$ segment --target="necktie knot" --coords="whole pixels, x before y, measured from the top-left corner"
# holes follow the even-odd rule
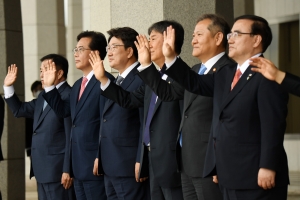
[[[198,74],[201,75],[203,75],[207,68],[205,68],[207,67],[203,64],[202,63]]]
[[[242,74],[240,70],[241,69],[237,69],[233,80],[231,90],[232,90],[237,83],[240,78]]]
[[[123,77],[119,75],[116,80],[116,85],[120,85],[121,83],[124,79]]]
[[[161,78],[163,76],[166,70],[167,69],[165,65],[164,65],[159,72],[160,72]]]

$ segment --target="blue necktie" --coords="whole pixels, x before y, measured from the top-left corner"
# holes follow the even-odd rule
[[[199,75],[203,75],[207,68],[206,68],[204,64],[201,64],[201,65],[200,69],[198,73]],[[180,136],[179,141],[181,148],[182,146],[182,134],[180,131]]]
[[[149,131],[151,121],[152,119],[155,106],[156,102],[157,96],[153,91],[152,94],[150,103],[147,116],[145,126],[144,132],[144,136],[143,140],[145,145],[148,146],[150,142],[150,129]],[[161,70],[160,73],[162,77],[163,75],[163,74],[166,69],[165,65]]]
[[[48,104],[47,103],[44,99],[43,110],[44,112],[44,110]]]

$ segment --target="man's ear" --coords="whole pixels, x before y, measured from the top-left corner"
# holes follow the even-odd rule
[[[222,42],[224,36],[222,32],[217,32],[214,37],[215,38],[215,42],[218,47]]]
[[[254,38],[254,42],[253,47],[257,48],[259,45],[262,45],[262,39],[261,35],[255,35],[253,36]]]
[[[133,55],[133,48],[132,47],[128,47],[126,50],[128,54],[127,57],[127,58],[131,58]]]
[[[59,69],[57,72],[57,78],[58,80],[62,78],[64,73],[62,69]]]

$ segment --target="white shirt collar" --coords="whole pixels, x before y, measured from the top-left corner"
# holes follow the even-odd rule
[[[59,83],[56,85],[57,90],[63,83],[64,83],[67,81],[63,81]]]
[[[138,61],[137,61],[131,65],[121,74],[119,72],[119,76],[122,76],[125,80],[126,77],[131,71],[138,63]]]
[[[249,65],[250,60],[249,59],[245,61],[241,66],[237,65],[237,69],[240,69],[241,73],[243,74],[246,70],[250,64]],[[259,53],[255,55],[250,58],[258,57],[263,53]]]
[[[220,53],[206,61],[205,63],[201,63],[207,68],[205,72],[203,73],[206,74],[210,71],[213,66],[225,53],[226,52],[222,52]]]

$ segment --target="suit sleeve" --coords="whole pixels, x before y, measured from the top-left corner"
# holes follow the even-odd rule
[[[184,88],[178,84],[170,84],[167,82],[161,79],[161,77],[156,68],[154,64],[151,65],[151,66],[144,70],[139,73],[139,75],[144,82],[146,84],[153,90],[162,101],[170,101],[179,100],[183,99],[184,95]]]
[[[66,117],[68,118],[64,118],[64,125],[66,140],[65,150],[65,154],[63,168],[63,172],[68,173],[70,173],[70,161],[71,163],[70,156],[70,138],[72,122],[71,121],[71,117]]]
[[[70,97],[66,98],[68,99],[63,100],[60,95],[57,89],[58,88],[54,88],[54,89],[48,92],[43,94],[44,99],[46,100],[49,105],[58,116],[63,118],[68,117],[69,117],[71,112],[70,111]]]
[[[121,87],[116,85],[115,83],[111,82],[107,88],[102,92],[102,95],[115,102],[121,106],[121,107],[131,109],[141,107],[143,107],[144,103],[144,96],[145,88],[144,84],[139,87],[139,88],[132,92],[129,92],[125,90]]]
[[[275,170],[279,170],[280,166],[281,159],[284,152],[283,142],[286,125],[287,108],[288,98],[288,93],[282,90],[278,84],[272,81],[262,78],[260,85],[259,84],[257,99],[260,119],[261,129],[261,143],[260,168],[265,168]]]
[[[13,113],[15,117],[19,118],[20,117],[33,118],[34,114],[35,107],[36,103],[36,99],[31,100],[33,101],[27,102],[21,102],[15,93],[13,96],[7,99],[5,99],[6,102]]]
[[[294,75],[289,73],[286,73],[286,75],[281,84],[281,87],[285,90],[292,94],[300,97],[300,77]]]
[[[200,75],[194,72],[183,60],[179,58],[175,62],[165,73],[169,76],[175,81],[182,86],[188,91],[199,95],[212,97],[213,96],[214,84],[214,77],[216,73],[204,75]]]

